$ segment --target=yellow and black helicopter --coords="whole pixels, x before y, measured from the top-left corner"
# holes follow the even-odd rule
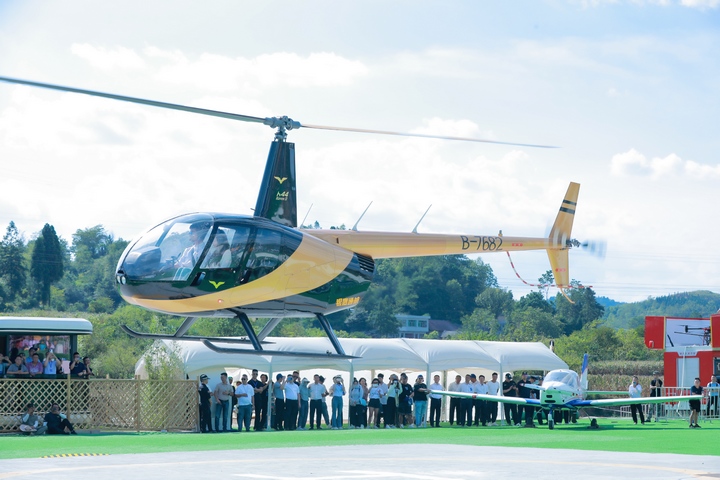
[[[542,238],[462,234],[419,234],[416,228],[408,233],[338,230],[298,229],[297,217],[295,146],[287,140],[287,131],[302,128],[447,139],[547,148],[542,146],[488,140],[302,124],[287,117],[261,118],[5,77],[0,77],[0,81],[81,94],[266,125],[277,129],[269,153],[259,194],[253,215],[210,213],[191,213],[170,219],[146,231],[129,244],[119,261],[115,275],[120,294],[129,303],[159,312],[185,317],[185,321],[173,335],[139,333],[125,326],[124,330],[132,336],[153,339],[198,340],[217,352],[233,352],[238,350],[219,346],[213,342],[251,343],[254,350],[241,349],[243,353],[274,355],[318,356],[314,353],[272,351],[266,348],[264,339],[283,318],[316,316],[335,350],[326,354],[348,358],[325,315],[356,306],[371,284],[375,271],[375,260],[383,258],[539,250],[547,250],[556,286],[562,290],[569,288],[568,249],[581,245],[571,235],[579,187],[578,183],[570,183],[549,236]],[[247,339],[234,339],[190,336],[186,334],[194,322],[200,317],[230,317],[239,319],[247,334]],[[271,319],[259,333],[255,332],[249,317]]]

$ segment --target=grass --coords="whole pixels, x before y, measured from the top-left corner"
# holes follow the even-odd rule
[[[446,425],[438,429],[368,430],[269,432],[232,433],[224,434],[162,433],[118,433],[84,434],[73,436],[42,436],[0,435],[0,458],[36,458],[49,455],[72,454],[117,454],[279,448],[344,445],[421,444],[455,444],[485,446],[560,448],[587,450],[708,455],[718,455],[717,442],[720,424],[705,423],[702,429],[689,429],[685,421],[651,423],[637,427],[627,420],[600,419],[601,430],[588,430],[589,421],[584,419],[577,424],[557,426],[552,432],[545,427],[533,429],[506,427],[453,428]]]

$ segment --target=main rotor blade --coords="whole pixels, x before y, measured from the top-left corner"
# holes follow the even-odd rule
[[[327,126],[302,124],[303,128],[361,133],[412,137],[427,138],[448,140],[465,141],[505,145],[540,148],[560,148],[553,146],[507,142],[467,137],[463,137],[423,134],[406,133],[401,132],[365,129]]]
[[[263,118],[212,110],[187,106],[132,97],[69,87],[4,77],[0,77],[0,81],[17,84],[74,93],[106,98],[133,103],[183,111],[217,117],[225,118],[240,121],[258,123],[264,123],[265,119]]]
[[[545,148],[559,148],[553,146],[507,142],[467,137],[407,133],[390,131],[328,126],[303,124],[286,117],[270,117],[264,118],[187,106],[108,93],[31,81],[0,76],[0,81],[17,84],[105,98],[139,104],[193,113],[245,122],[260,123],[271,127],[290,130],[303,127],[312,129],[398,136],[426,138],[484,143],[524,147]]]

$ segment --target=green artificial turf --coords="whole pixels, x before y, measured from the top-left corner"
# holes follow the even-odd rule
[[[511,427],[480,427],[462,428],[445,425],[438,429],[351,430],[335,431],[253,432],[213,434],[179,433],[118,433],[82,434],[75,436],[27,436],[15,434],[0,435],[0,458],[36,458],[50,455],[73,454],[115,454],[244,449],[259,448],[277,448],[374,444],[453,444],[490,446],[556,448],[611,451],[716,455],[720,454],[718,446],[720,422],[703,424],[701,429],[689,429],[685,421],[660,422],[637,426],[626,420],[600,419],[600,430],[588,430],[589,421],[584,419],[574,425],[559,425],[551,432],[546,426],[534,429]]]

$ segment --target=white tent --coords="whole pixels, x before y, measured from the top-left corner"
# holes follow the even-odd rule
[[[365,375],[371,379],[379,372],[408,372],[412,380],[412,373],[425,373],[429,385],[432,373],[440,374],[446,386],[449,375],[471,373],[485,374],[488,379],[490,372],[497,371],[502,379],[504,372],[519,370],[540,370],[545,371],[568,368],[567,364],[540,342],[500,342],[453,340],[395,339],[368,339],[342,338],[340,342],[346,354],[357,357],[353,359],[339,359],[330,353],[335,351],[326,337],[267,337],[264,349],[285,352],[309,352],[329,355],[315,358],[267,354],[242,353],[242,349],[252,351],[252,346],[217,342],[219,347],[235,349],[238,353],[218,353],[195,341],[179,341],[161,340],[165,347],[179,353],[187,376],[192,379],[197,378],[204,373],[209,376],[211,389],[220,379],[220,373],[225,372],[236,377],[254,368],[274,379],[276,372],[288,373],[296,370],[308,378],[317,373],[328,378],[338,373],[344,378],[346,385],[351,385],[351,378]],[[141,358],[136,365],[136,375],[146,379],[145,359]]]
[[[250,353],[218,353],[195,341],[175,341],[188,378],[197,378],[202,372],[216,378],[223,371],[256,368],[262,372],[286,372],[296,370],[325,369],[343,372],[376,370],[425,372],[474,369],[493,370],[503,372],[523,369],[532,370],[549,370],[567,368],[567,364],[540,342],[499,342],[452,340],[388,339],[366,339],[344,338],[339,340],[346,353],[360,358],[352,359],[339,359],[333,356],[314,358],[274,355],[258,355]],[[321,354],[334,351],[328,339],[323,337],[268,337],[264,349],[288,352],[311,352]],[[250,346],[218,342],[218,346],[240,350],[252,350]],[[136,375],[146,377],[143,358],[136,364]],[[168,348],[172,341],[162,340]]]

